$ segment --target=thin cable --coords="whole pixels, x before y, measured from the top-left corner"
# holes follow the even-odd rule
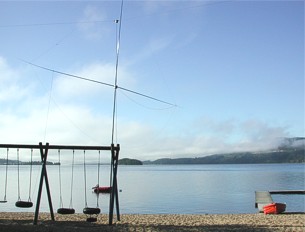
[[[179,107],[176,105],[169,105],[166,107],[160,108],[156,108],[145,106],[145,105],[140,103],[129,96],[123,91],[119,92],[122,94],[131,101],[136,104],[144,108],[151,110],[160,111],[164,110],[168,110],[175,107]]]
[[[87,133],[74,122],[73,121],[64,111],[56,102],[55,99],[52,98],[53,102],[53,103],[66,118],[71,124],[86,136],[92,140],[97,142],[98,141]]]
[[[77,24],[81,24],[98,23],[113,22],[113,20],[97,20],[95,21],[82,21],[76,22],[78,21],[72,22],[59,22],[41,23],[23,24],[16,24],[0,25],[0,28],[15,27],[27,27],[40,26],[44,26],[61,25]]]
[[[166,104],[170,105],[174,107],[178,107],[176,106],[178,105],[170,103],[156,98],[140,93],[132,90],[117,86],[119,87],[116,88],[118,88],[125,91],[138,95],[143,97],[148,98],[152,100],[160,102]]]
[[[51,51],[57,46],[58,46],[65,40],[69,37],[70,37],[72,33],[75,29],[74,29],[70,30],[70,31],[66,33],[57,40],[53,45],[49,46],[43,51],[41,52],[36,56],[32,59],[31,58],[31,62],[33,62],[38,59],[39,59],[43,56],[44,56]]]
[[[184,12],[187,10],[191,10],[197,8],[204,7],[212,5],[220,4],[225,3],[234,2],[234,0],[230,0],[226,1],[202,1],[205,3],[183,7],[181,7],[174,9],[162,12],[158,12],[145,15],[133,16],[123,19],[126,21],[135,20],[141,19],[141,23],[146,18],[157,17],[161,17],[158,15],[169,15],[174,13],[183,11]]]
[[[61,22],[50,22],[42,23],[14,24],[0,25],[0,28],[19,27],[27,27],[44,26],[63,25],[81,24],[98,23],[106,23],[113,22],[113,20],[94,20],[92,21],[81,21]],[[213,5],[226,3],[233,2],[235,2],[231,0],[227,0],[229,1],[214,1],[201,3],[196,5],[192,5],[187,7],[183,7],[167,11],[166,12],[156,13],[144,16],[143,15],[137,16],[133,16],[125,19],[125,21],[141,18],[141,21],[145,16],[146,18],[151,17],[156,17],[156,15],[167,14],[169,14],[190,9],[208,6]]]
[[[115,90],[118,89],[125,91],[153,100],[176,107],[177,107],[177,105],[166,101],[161,100],[157,98],[149,96],[150,95],[143,94],[139,92],[134,91],[120,86],[107,83],[79,76],[78,76],[60,71],[49,68],[35,64],[31,62],[22,59],[18,59],[21,61],[28,64],[41,69],[56,73],[74,78],[75,78],[91,82],[104,85],[115,88]]]
[[[28,61],[22,59],[18,59],[21,60],[23,62],[36,67],[42,69],[53,72],[63,75],[79,79],[100,84],[112,87],[114,87],[114,85],[99,81],[87,78],[81,77],[76,75],[70,74],[64,72],[58,71],[53,69],[38,65]]]

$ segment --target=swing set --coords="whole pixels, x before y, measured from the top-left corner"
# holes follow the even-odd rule
[[[30,167],[29,190],[29,194],[28,201],[23,201],[21,200],[20,191],[20,165],[19,152],[19,148],[17,148],[17,165],[18,189],[18,200],[15,204],[16,207],[23,208],[30,208],[34,205],[33,204],[31,200],[31,190],[32,172],[32,165],[33,149],[31,149],[31,156]],[[7,177],[7,172],[6,175]]]
[[[17,186],[18,192],[18,199],[15,204],[16,207],[23,208],[30,208],[34,205],[33,204],[31,200],[31,191],[32,173],[32,163],[33,151],[31,148],[31,155],[30,168],[29,187],[29,196],[27,201],[23,201],[21,200],[20,187],[20,167],[19,152],[19,148],[17,148],[17,178],[18,182]],[[0,200],[0,203],[7,203],[7,188],[8,180],[7,182],[8,176],[8,166],[9,158],[8,160],[9,154],[9,148],[7,148],[5,168],[5,178],[4,195],[3,200]]]
[[[61,152],[62,151],[58,150],[58,160],[59,164],[58,166],[59,180],[59,184],[60,202],[60,207],[57,211],[58,214],[73,214],[75,213],[75,209],[73,207],[73,188],[74,170],[74,160],[75,152],[73,149],[72,163],[71,168],[72,166],[71,175],[70,194],[70,199],[69,208],[64,208],[63,204],[62,191],[62,187],[61,168]]]
[[[85,191],[85,207],[82,212],[87,216],[87,222],[97,222],[97,216],[101,212],[98,201],[98,194],[97,197],[97,202],[96,207],[88,207],[86,188],[87,188],[86,155],[86,151],[90,150],[94,150],[98,151],[99,158],[98,167],[98,183],[99,181],[100,151],[110,151],[111,155],[110,184],[111,192],[110,190],[109,213],[109,225],[112,225],[113,221],[114,209],[116,206],[116,212],[117,220],[120,221],[119,202],[118,196],[117,177],[118,160],[120,148],[119,144],[116,145],[112,144],[109,146],[85,146],[63,145],[51,145],[47,142],[44,146],[40,141],[39,145],[6,144],[0,144],[0,148],[7,148],[6,161],[6,169],[4,193],[4,198],[0,202],[1,203],[7,203],[7,191],[8,161],[9,149],[17,149],[18,195],[18,200],[15,204],[16,207],[25,208],[29,208],[33,206],[30,195],[31,191],[31,186],[33,158],[33,150],[37,148],[40,152],[40,156],[42,165],[35,212],[34,219],[34,225],[37,225],[39,213],[43,185],[45,182],[45,185],[48,201],[51,218],[52,221],[55,221],[50,188],[47,171],[47,159],[49,150],[58,150],[59,162],[61,157],[60,150],[73,150],[71,175],[70,196],[70,203],[68,208],[63,207],[61,180],[61,169],[59,164],[59,175],[60,197],[60,207],[57,211],[58,214],[74,214],[75,210],[72,205],[73,180],[74,178],[74,150],[83,150],[84,162],[83,160]],[[27,201],[22,201],[20,195],[19,160],[19,149],[31,149],[30,173],[29,196]]]

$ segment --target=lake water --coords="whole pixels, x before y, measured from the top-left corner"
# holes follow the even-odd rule
[[[221,214],[256,213],[255,202],[255,191],[282,190],[305,190],[305,164],[252,164],[250,165],[155,165],[133,166],[119,166],[118,173],[118,181],[120,208],[121,213],[128,214]],[[22,209],[14,207],[18,197],[17,166],[8,166],[8,176],[7,203],[0,203],[0,212],[34,212],[35,209],[41,166],[33,166],[31,197],[34,207],[29,209]],[[84,170],[82,165],[74,165],[73,206],[80,214],[85,206]],[[305,195],[273,195],[274,201],[287,203],[287,211],[296,212],[305,212]],[[59,166],[47,166],[54,211],[60,206],[59,201],[60,197],[59,184]],[[97,165],[87,165],[87,186],[86,190],[88,207],[96,207],[97,199],[91,188],[97,184]],[[62,196],[64,207],[68,207],[70,200],[71,166],[61,165]],[[30,166],[20,166],[20,194],[22,200],[28,200]],[[101,165],[100,178],[100,186],[109,186],[109,165]],[[109,196],[105,194],[100,194],[98,204],[103,213],[108,213],[109,201]],[[4,197],[5,168],[3,164],[0,168],[0,201]],[[45,189],[44,187],[40,212],[49,212]]]

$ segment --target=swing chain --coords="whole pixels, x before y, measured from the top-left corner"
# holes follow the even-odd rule
[[[29,189],[29,193],[28,202],[31,202],[31,192],[32,178],[32,171],[33,157],[33,149],[31,149],[31,154],[30,169],[30,176]]]
[[[98,186],[99,188],[100,178],[100,150],[97,152],[99,152],[98,163],[98,175],[97,173],[98,177]],[[99,192],[97,195],[97,208],[99,208]]]
[[[58,164],[59,172],[59,188],[60,192],[59,190],[60,194],[60,202],[59,204],[61,209],[63,206],[62,194],[62,190],[61,175],[61,158],[60,149],[58,149],[58,154],[59,166]]]
[[[89,207],[88,206],[87,201],[86,186],[87,186],[86,179],[86,159],[85,154],[86,156],[85,151],[84,149],[84,178],[85,192],[85,208]]]
[[[6,161],[6,169],[5,182],[4,197],[3,201],[4,203],[7,202],[7,198],[6,200],[7,196],[6,197],[7,193],[7,185],[8,171],[8,158],[9,148],[7,148]]]
[[[17,174],[18,180],[18,201],[20,201],[21,200],[20,195],[20,181],[19,166],[19,148],[17,148],[17,172],[18,176]]]
[[[74,162],[75,152],[73,148],[72,164],[71,178],[71,182],[70,195],[70,201],[69,208],[73,208],[73,189],[74,173]]]

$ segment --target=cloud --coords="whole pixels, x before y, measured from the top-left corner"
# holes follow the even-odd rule
[[[60,75],[54,81],[54,90],[55,94],[62,98],[84,97],[93,96],[97,94],[97,92],[102,92],[103,88],[107,90],[113,90],[108,86],[103,86],[105,85],[95,83]],[[114,83],[115,67],[113,64],[104,64],[98,62],[92,63],[76,69],[68,71],[70,73],[77,76],[82,77],[89,79],[94,80],[112,85]]]
[[[0,78],[5,84],[0,86],[0,132],[0,143],[23,143],[35,144],[46,141],[52,144],[106,145],[111,143],[112,120],[112,87],[107,94],[103,91],[109,87],[102,88],[97,85],[59,76],[54,76],[54,80],[51,101],[49,106],[49,91],[38,91],[42,88],[35,78],[32,82],[25,75],[29,75],[28,70],[10,67],[4,58],[0,58],[0,70],[3,74]],[[134,111],[132,107],[124,104],[124,111],[120,112],[117,119],[118,125],[118,141],[121,145],[121,157],[137,158],[141,160],[156,159],[163,157],[196,157],[219,153],[250,151],[260,151],[275,148],[279,142],[279,138],[289,137],[288,128],[284,125],[278,125],[254,118],[242,120],[237,118],[222,120],[207,117],[193,118],[183,121],[171,120],[167,121],[166,130],[162,131],[160,121],[165,120],[165,114],[156,113],[156,118],[148,111],[149,116],[142,115],[143,112]],[[106,82],[111,81],[114,65],[96,62],[83,66],[72,73]],[[137,84],[131,77],[130,70],[122,67],[120,74],[122,84],[131,85]],[[25,87],[21,77],[29,83]]]
[[[14,84],[18,82],[18,73],[14,70],[9,67],[6,61],[3,57],[0,56],[0,74],[1,72],[0,79],[1,84],[0,87],[0,102],[3,102],[13,100],[17,100],[23,97],[24,95],[24,91],[16,84]]]
[[[80,80],[53,74],[53,85],[50,102],[51,79],[31,79],[32,73],[28,69],[22,68],[12,68],[2,56],[0,62],[1,81],[6,84],[0,86],[0,143],[13,144],[38,144],[38,142],[49,142],[53,144],[101,145],[111,145],[113,88],[92,83]],[[112,82],[114,78],[115,65],[96,62],[85,65],[77,70],[71,70],[71,73],[81,76],[105,82]],[[121,83],[130,85],[134,82],[125,68],[121,66],[119,74]]]
[[[61,75],[57,75],[53,83],[53,88],[52,95],[59,101],[64,102],[68,101],[72,101],[80,103],[84,102],[89,105],[96,104],[96,102],[100,102],[97,104],[105,104],[107,105],[112,104],[113,92],[114,88],[110,85],[114,85],[115,77],[115,64],[109,63],[94,62],[92,63],[86,64],[81,67],[73,68],[68,70],[67,72],[77,76],[97,81],[102,83],[97,83],[74,78]],[[119,77],[118,85],[122,87],[128,88],[132,88],[136,84],[135,80],[130,73],[128,69],[123,66],[121,66],[118,71],[118,79]]]
[[[162,10],[165,7],[171,6],[176,3],[172,1],[158,1],[152,0],[154,1],[145,1],[141,2],[142,6],[143,12],[149,15],[157,13],[159,13],[161,8]]]
[[[263,151],[273,149],[280,145],[282,138],[289,137],[288,128],[284,126],[273,125],[258,119],[249,119],[242,121],[243,120],[232,119],[223,121],[219,121],[209,118],[202,118],[201,120],[197,119],[193,123],[189,122],[183,132],[182,130],[179,137],[177,134],[171,136],[167,135],[160,136],[151,129],[151,132],[144,137],[145,149],[139,148],[137,153],[134,154],[141,160],[155,159],[167,157],[171,158],[184,157],[197,157],[221,153],[253,151]]]
[[[89,5],[83,10],[83,15],[80,20],[81,23],[77,24],[79,29],[87,39],[91,39],[94,40],[103,38],[104,35],[108,32],[106,28],[107,27],[101,27],[99,23],[96,22],[102,21],[101,22],[106,20],[107,18],[107,14],[101,8],[97,8],[96,6]]]
[[[9,68],[7,63],[5,59],[4,58],[0,56],[0,67],[1,73],[0,78],[1,82],[10,80],[12,78],[17,75],[15,73],[15,72]]]
[[[0,60],[1,83],[5,83],[0,86],[1,119],[0,123],[1,127],[1,139],[6,141],[9,139],[27,142],[38,139],[41,140],[43,136],[47,118],[50,89],[43,85],[44,91],[39,91],[42,87],[40,82],[35,79],[31,82],[27,76],[30,75],[24,68],[18,69],[9,66],[3,57]],[[107,121],[101,112],[91,112],[91,108],[74,100],[75,97],[87,99],[94,95],[100,90],[93,84],[86,86],[85,81],[76,81],[72,78],[64,78],[58,77],[54,77],[51,102],[49,112],[49,123],[48,127],[55,138],[62,138],[69,126],[80,124],[80,128],[87,128],[88,122],[95,121],[100,117],[103,122]],[[99,80],[105,80],[97,75],[100,73],[109,74],[111,69],[113,70],[113,66],[100,64],[91,64],[83,67],[79,72],[80,75],[91,76]],[[74,141],[67,136],[64,141]],[[54,131],[61,128],[56,136]],[[31,136],[27,136],[27,133],[31,133]],[[76,138],[75,142],[80,142]],[[25,81],[29,83],[26,86]],[[111,93],[113,89],[109,88]],[[88,128],[94,129],[92,126]]]
[[[173,41],[174,36],[167,36],[169,35],[164,36],[160,36],[159,34],[159,36],[152,38],[148,39],[145,44],[137,53],[133,55],[132,59],[129,59],[125,61],[126,64],[131,65],[137,64],[144,61],[145,60],[156,54],[160,55],[159,53],[163,51],[170,46]]]

